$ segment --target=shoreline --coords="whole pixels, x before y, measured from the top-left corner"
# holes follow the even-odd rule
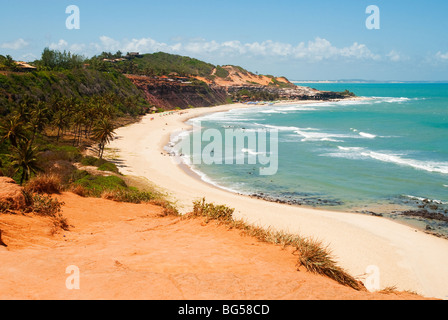
[[[381,272],[381,288],[395,286],[400,290],[410,290],[429,297],[448,299],[448,272],[444,266],[448,261],[448,241],[424,233],[408,226],[383,218],[356,213],[334,211],[275,203],[228,191],[212,185],[184,171],[191,169],[175,164],[163,148],[170,142],[172,132],[187,130],[190,126],[184,123],[190,119],[203,116],[210,113],[223,112],[239,108],[257,108],[253,105],[234,104],[215,107],[192,109],[166,116],[154,115],[147,115],[139,123],[118,129],[116,138],[109,147],[117,150],[118,157],[125,163],[119,170],[124,174],[144,177],[170,194],[183,213],[188,212],[192,207],[192,201],[205,197],[210,202],[227,205],[235,209],[235,217],[244,219],[249,223],[263,227],[281,230],[321,240],[325,245],[329,245],[339,265],[355,277],[365,275],[367,266],[376,265]],[[289,102],[302,104],[318,103],[318,101]]]

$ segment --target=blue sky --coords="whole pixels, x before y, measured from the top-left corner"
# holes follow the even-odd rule
[[[252,71],[266,74],[283,75],[294,80],[359,79],[390,80],[448,80],[448,0],[409,1],[401,0],[281,0],[275,1],[257,0],[224,1],[210,0],[132,0],[128,1],[102,0],[89,1],[79,0],[18,0],[12,1],[0,0],[2,9],[0,13],[0,54],[9,54],[18,60],[31,61],[39,57],[44,47],[75,52],[89,57],[104,51],[137,51],[144,53],[162,51],[194,57],[216,64],[229,64],[240,65]],[[66,28],[66,8],[71,4],[80,8],[80,30],[70,30]],[[380,8],[380,30],[370,30],[366,28],[366,9],[371,4]]]

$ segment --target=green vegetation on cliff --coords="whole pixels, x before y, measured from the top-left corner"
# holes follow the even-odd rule
[[[130,81],[124,76],[116,72],[112,73],[102,72],[95,70],[73,69],[74,70],[50,71],[37,71],[30,73],[11,73],[4,75],[0,74],[0,115],[5,115],[11,111],[14,107],[23,102],[25,98],[35,101],[50,102],[62,97],[72,99],[83,100],[97,96],[101,97],[106,96],[114,95],[123,102],[130,99],[136,104],[136,110],[122,110],[134,114],[139,114],[143,108],[149,106],[144,97],[143,93]]]
[[[109,71],[114,70],[121,73],[128,74],[139,74],[151,76],[158,76],[174,74],[174,73],[180,76],[187,76],[191,75],[200,76],[209,76],[216,66],[193,58],[160,52],[151,54],[146,54],[139,56],[126,59],[122,58],[119,52],[114,55],[110,53],[103,53],[88,60],[88,62],[92,68]]]
[[[64,52],[59,52],[45,49],[40,60],[33,62],[37,69],[31,72],[23,72],[11,58],[0,56],[0,64],[3,71],[0,75],[0,175],[8,175],[22,184],[39,173],[55,170],[55,166],[62,170],[61,175],[68,179],[72,171],[72,163],[80,160],[80,151],[89,146],[99,144],[99,156],[101,157],[105,143],[112,138],[114,128],[128,122],[137,120],[137,117],[148,112],[151,106],[146,100],[144,95],[128,78],[117,72],[104,72],[97,70],[85,69],[84,58]],[[104,170],[113,167],[105,165]]]

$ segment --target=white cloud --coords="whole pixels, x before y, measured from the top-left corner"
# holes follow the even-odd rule
[[[401,55],[401,54],[394,50],[393,50],[388,54],[387,55],[387,56],[391,61],[396,62],[400,61],[404,58]]]
[[[182,40],[172,44],[163,43],[150,38],[131,39],[117,40],[107,36],[101,36],[98,42],[87,45],[83,44],[74,44],[70,45],[64,40],[51,44],[49,49],[60,50],[67,50],[88,55],[97,54],[103,51],[115,52],[119,50],[123,52],[137,52],[148,53],[161,51],[189,55],[193,55],[205,57],[209,56],[234,57],[240,56],[251,57],[269,57],[286,58],[316,62],[324,60],[335,60],[339,59],[352,60],[380,60],[381,56],[372,52],[367,46],[356,42],[347,47],[339,48],[333,45],[327,39],[317,38],[307,43],[303,42],[296,45],[268,40],[261,42],[243,43],[239,41],[235,40],[220,42],[214,40],[208,41],[200,38],[194,39]]]
[[[437,51],[436,57],[437,59],[444,60],[448,60],[448,52],[447,52],[443,54],[440,50],[438,53]]]
[[[283,57],[297,59],[301,60],[318,61],[343,58],[348,59],[370,59],[377,60],[382,57],[373,53],[363,44],[355,43],[348,47],[338,48],[334,46],[326,39],[317,38],[307,43],[302,42],[295,46],[288,43],[275,42],[271,40],[267,40],[262,42],[242,43],[239,41],[228,41],[220,43],[215,41],[191,41],[187,43],[178,43],[179,48],[178,51],[182,51],[186,53],[201,54],[217,54],[223,56],[237,56],[239,55],[269,57]]]
[[[21,60],[28,61],[32,61],[38,59],[38,57],[32,53],[29,53],[22,55]]]
[[[20,38],[16,40],[11,42],[7,42],[0,45],[0,48],[4,49],[17,50],[23,49],[29,45],[29,43],[24,40],[25,39]]]
[[[49,45],[49,49],[54,50],[64,50],[68,49],[68,42],[62,39],[56,43],[52,43]]]

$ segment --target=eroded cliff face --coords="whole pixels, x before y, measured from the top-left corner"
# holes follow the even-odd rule
[[[185,109],[191,107],[208,107],[225,104],[227,101],[227,92],[225,88],[217,86],[211,86],[194,83],[189,81],[174,79],[158,79],[142,76],[130,76],[126,76],[141,90],[144,92],[147,101],[159,108],[170,110],[177,108]]]
[[[307,87],[295,86],[293,85],[287,88],[281,88],[274,85],[241,84],[225,85],[209,84],[204,82],[194,81],[190,81],[186,78],[174,77],[170,78],[166,77],[157,78],[144,76],[126,75],[144,94],[148,102],[157,107],[166,110],[172,110],[177,108],[186,109],[192,107],[209,107],[228,103],[237,92],[244,90],[251,92],[266,92],[275,95],[280,99],[293,100],[319,100],[342,99],[347,98],[343,94],[335,92],[320,91]]]

